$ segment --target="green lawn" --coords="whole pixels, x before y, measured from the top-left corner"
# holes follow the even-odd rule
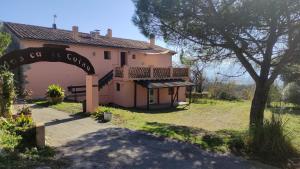
[[[151,111],[149,111],[134,109],[112,108],[114,116],[112,123],[113,123],[119,126],[135,130],[140,130],[178,139],[198,143],[202,141],[198,138],[206,133],[214,132],[220,135],[224,135],[228,134],[231,135],[236,132],[244,132],[248,129],[250,102],[248,101],[238,101],[234,102],[204,99],[203,100],[199,100],[188,107],[184,109],[179,107],[179,108]],[[300,151],[300,111],[290,109],[284,111],[283,117],[284,121],[287,121],[287,132],[294,138],[293,143]],[[56,109],[72,113],[82,112],[81,103],[71,103],[65,102],[60,104],[50,106]],[[271,116],[271,110],[267,109],[265,115],[266,119]]]
[[[63,102],[59,104],[53,105],[49,105],[47,101],[38,101],[34,102],[34,103],[40,106],[46,107],[50,107],[61,111],[67,112],[73,114],[82,112],[82,105],[81,103],[67,102]]]

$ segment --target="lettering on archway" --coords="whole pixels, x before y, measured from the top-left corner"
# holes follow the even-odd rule
[[[33,63],[40,62],[62,62],[68,64],[73,65],[80,68],[85,71],[88,75],[86,77],[86,108],[87,112],[94,112],[98,106],[99,100],[98,86],[94,87],[93,83],[97,82],[98,78],[95,74],[95,70],[93,66],[88,59],[82,56],[75,52],[66,50],[62,48],[46,47],[42,47],[40,48],[31,48],[16,50],[8,53],[0,57],[0,66],[3,66],[9,70],[12,70],[20,66]]]
[[[12,70],[22,65],[29,64],[37,62],[61,62],[79,67],[80,68],[86,72],[87,74],[91,75],[95,74],[95,71],[93,66],[88,59],[82,56],[75,52],[59,48],[43,47],[39,48],[30,48],[12,51],[12,52],[6,54],[0,58],[0,64],[1,66],[5,66],[7,69]]]

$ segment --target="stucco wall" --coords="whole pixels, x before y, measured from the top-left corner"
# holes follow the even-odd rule
[[[115,80],[112,84],[114,86],[111,91],[114,103],[124,107],[133,107],[134,105],[134,82],[132,81],[119,81]],[[147,89],[139,85],[137,85],[137,107],[142,107],[147,105]],[[171,103],[171,96],[168,92],[168,88],[161,88],[160,91],[159,98],[160,104],[166,104]],[[178,97],[178,101],[186,101],[185,92],[185,87],[181,87],[179,88]],[[120,83],[120,91],[116,91],[116,83]],[[156,94],[157,90],[157,89],[153,90]],[[176,91],[177,90],[173,91],[176,92]]]
[[[85,85],[85,77],[86,73],[80,69],[74,66],[62,63],[39,62],[23,66],[25,82],[24,83],[24,88],[33,90],[33,98],[42,98],[45,96],[46,88],[51,84],[58,84],[62,86],[67,93],[67,87],[73,85]],[[120,65],[120,52],[127,52],[127,66],[144,66],[167,67],[172,66],[172,56],[168,54],[151,55],[127,50],[112,48],[107,48],[79,45],[68,45],[71,47],[66,50],[70,50],[76,52],[89,59],[95,69],[96,75],[100,78],[104,76],[116,66]],[[112,102],[119,103],[127,107],[133,104],[133,82],[123,82],[121,87],[124,91],[120,93],[115,93],[115,87],[114,82],[111,82],[100,90],[99,97],[101,103],[108,103]],[[37,47],[41,47],[45,44],[48,44],[52,42],[25,40],[20,40],[20,48]],[[104,51],[111,51],[111,60],[105,60],[104,58]],[[142,98],[146,98],[146,91],[141,89],[139,91]],[[137,105],[141,105],[146,101],[142,101]],[[135,54],[135,60],[133,57]],[[121,100],[126,100],[125,102]]]

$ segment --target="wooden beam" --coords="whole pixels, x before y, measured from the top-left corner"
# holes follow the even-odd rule
[[[176,97],[178,103],[179,98],[179,87],[177,87],[177,94],[176,92],[177,98]]]
[[[158,87],[157,92],[157,103],[160,104],[160,89]]]
[[[134,106],[136,109],[137,105],[137,84],[138,83],[134,82]]]
[[[171,108],[173,105],[173,97],[174,91],[172,91],[171,96]],[[171,89],[170,88],[170,90],[171,90]],[[173,90],[173,89],[172,88],[172,90]]]
[[[189,86],[189,104],[191,104],[191,100],[192,90],[192,86]]]
[[[149,110],[149,88],[147,88],[147,110]]]

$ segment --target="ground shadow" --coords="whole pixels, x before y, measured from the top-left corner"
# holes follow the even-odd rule
[[[81,112],[79,113],[75,113],[77,114],[68,115],[71,117],[63,119],[55,120],[48,122],[45,123],[45,126],[49,126],[56,125],[69,122],[79,120],[86,118],[88,118],[91,116],[86,113]]]
[[[127,108],[112,104],[111,104],[107,106],[120,109],[136,113],[146,113],[153,114],[166,113],[170,113],[186,110],[189,108],[185,107],[165,107],[158,109],[152,109],[148,110],[145,108],[144,107],[140,108]]]
[[[205,152],[193,145],[157,137],[141,132],[132,131],[120,128],[106,128],[93,133],[89,133],[78,138],[78,140],[72,141],[59,148],[63,157],[72,160],[72,168],[114,168],[131,169],[136,168],[140,169],[149,168],[180,169],[187,168],[192,169],[201,168],[205,169],[207,168],[222,169],[227,168],[234,169],[267,168],[266,166],[253,162],[246,161],[239,158],[228,155],[222,155]]]

